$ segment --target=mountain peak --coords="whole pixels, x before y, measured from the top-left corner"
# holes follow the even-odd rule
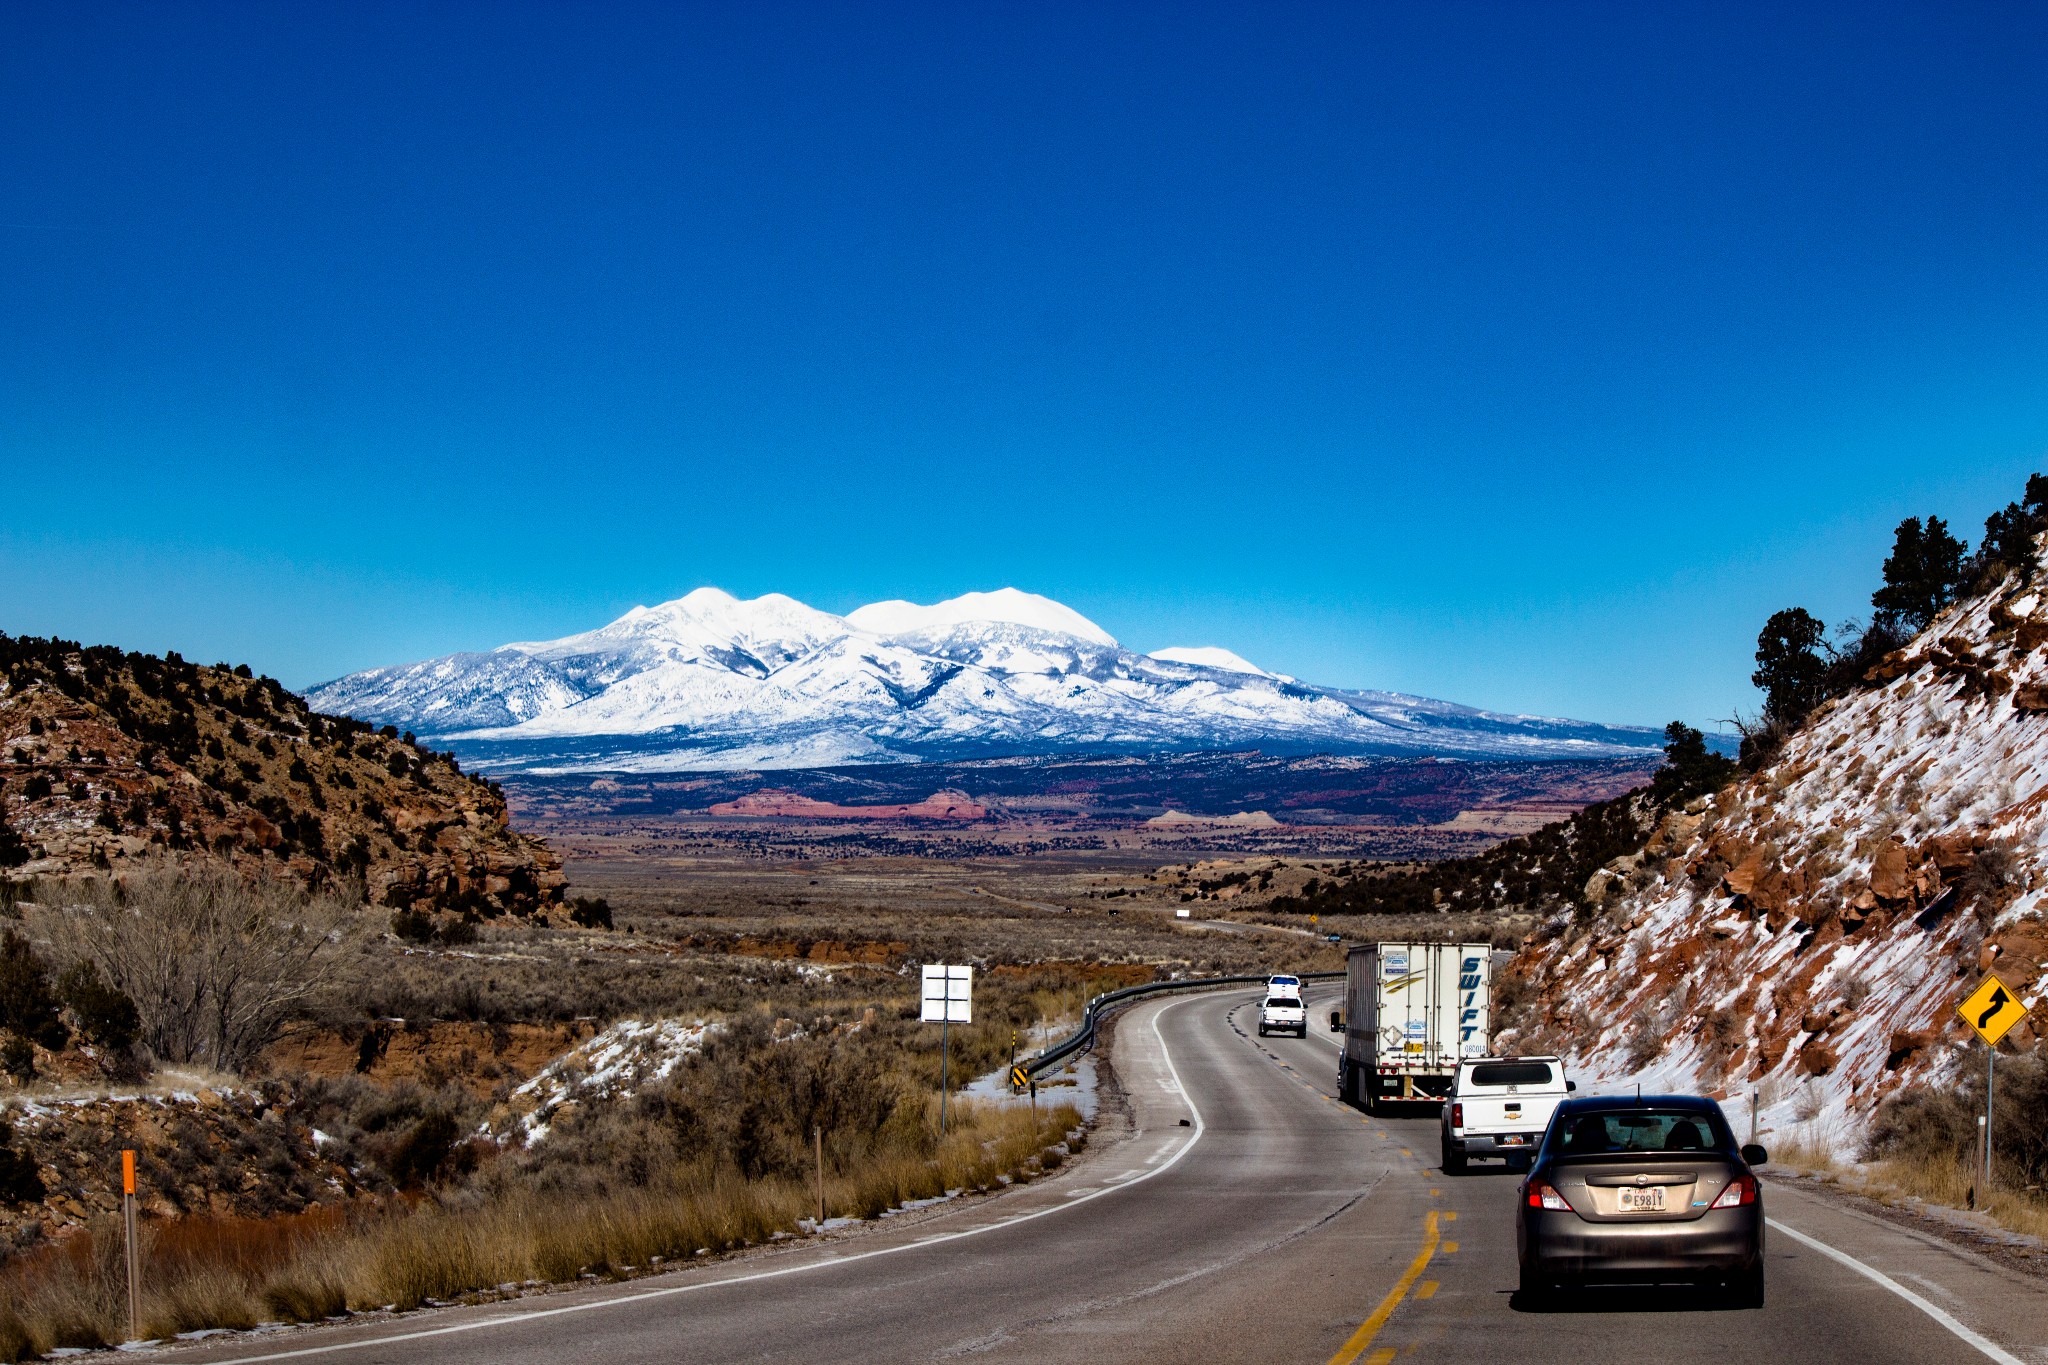
[[[1149,652],[1147,657],[1158,660],[1180,663],[1263,677],[1279,677],[1245,659],[1234,652],[1218,646],[1174,647]]]
[[[904,635],[974,623],[1014,624],[1075,637],[1106,647],[1116,647],[1117,641],[1099,626],[1069,607],[1043,596],[1007,587],[988,592],[971,592],[927,606],[900,600],[878,602],[853,610],[846,618],[857,629],[877,635]]]

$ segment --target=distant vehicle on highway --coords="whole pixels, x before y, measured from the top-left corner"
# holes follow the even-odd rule
[[[1485,1058],[1461,1060],[1441,1116],[1441,1165],[1447,1176],[1465,1173],[1468,1157],[1500,1157],[1512,1160],[1532,1155],[1556,1108],[1577,1085],[1566,1078],[1563,1061],[1556,1057]]]
[[[1490,1034],[1490,981],[1492,952],[1489,944],[1379,943],[1352,947],[1348,952],[1345,1005],[1331,1020],[1346,1033],[1338,1073],[1339,1096],[1372,1111],[1386,1102],[1442,1100],[1462,1058],[1484,1056]]]
[[[1258,1029],[1260,1037],[1267,1036],[1269,1032],[1290,1032],[1305,1039],[1307,1032],[1306,1006],[1298,993],[1293,995],[1281,994],[1269,994],[1262,1007]]]
[[[1277,974],[1268,978],[1266,988],[1269,996],[1282,995],[1291,996],[1298,999],[1301,995],[1302,986],[1299,977],[1289,974]]]
[[[1764,1216],[1760,1185],[1752,1169],[1767,1162],[1762,1146],[1739,1146],[1717,1102],[1693,1096],[1650,1096],[1637,1099],[1591,1098],[1565,1100],[1555,1111],[1518,1198],[1517,1239],[1521,1291],[1529,1296],[1592,1282],[1683,1281],[1724,1285],[1743,1306],[1761,1307],[1764,1296]]]
[[[1326,935],[1326,940],[1331,943],[1342,943],[1342,935],[1334,932]]]

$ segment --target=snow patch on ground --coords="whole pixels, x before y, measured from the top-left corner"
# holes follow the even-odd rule
[[[689,1056],[697,1054],[721,1026],[713,1021],[651,1020],[622,1020],[581,1043],[553,1061],[513,1091],[504,1114],[494,1114],[478,1131],[507,1145],[515,1141],[529,1148],[546,1138],[556,1114],[565,1107],[597,1100],[627,1100],[640,1089],[669,1077]]]

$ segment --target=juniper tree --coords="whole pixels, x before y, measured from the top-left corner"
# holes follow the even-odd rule
[[[2043,529],[2048,529],[2048,478],[2037,473],[2029,477],[2022,500],[2009,503],[1987,518],[1977,560],[1985,574],[1998,575],[2015,568],[2029,576],[2034,562],[2036,540]]]
[[[1940,611],[1954,600],[1966,579],[1964,559],[1967,546],[1950,534],[1942,518],[1929,516],[1924,525],[1918,517],[1905,519],[1896,530],[1894,549],[1883,565],[1884,586],[1872,595],[1872,605],[1880,615],[1891,618],[1914,634],[1926,627]]]
[[[1832,652],[1825,643],[1826,624],[1802,608],[1795,607],[1774,612],[1759,635],[1755,655],[1757,667],[1750,680],[1765,695],[1764,710],[1766,723],[1795,729],[1822,700]]]

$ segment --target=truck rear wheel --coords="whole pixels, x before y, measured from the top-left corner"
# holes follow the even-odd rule
[[[1441,1143],[1441,1168],[1446,1175],[1464,1175],[1467,1169],[1467,1155],[1446,1137]]]

